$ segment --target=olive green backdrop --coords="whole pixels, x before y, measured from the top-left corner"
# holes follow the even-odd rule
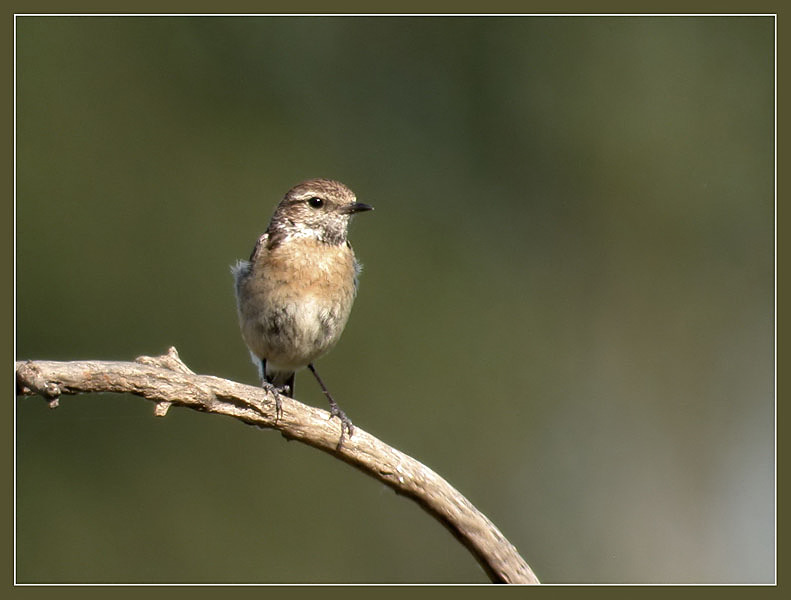
[[[255,371],[238,333],[229,265],[249,252],[283,192],[306,177],[323,176],[343,180],[377,211],[355,218],[350,236],[365,267],[357,303],[342,341],[317,367],[355,424],[419,459],[444,476],[495,522],[546,582],[768,582],[774,579],[774,143],[774,21],[770,18],[280,18],[19,17],[17,21],[16,343],[18,359],[130,359],[175,347],[195,371],[255,384]],[[486,577],[466,550],[416,505],[329,456],[233,420],[176,409],[156,420],[151,404],[134,396],[66,397],[54,412],[39,398],[18,399],[16,429],[16,569],[20,582],[485,582]],[[297,399],[326,407],[316,383],[304,372],[297,377]]]

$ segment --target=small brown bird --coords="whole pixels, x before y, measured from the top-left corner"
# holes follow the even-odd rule
[[[316,378],[329,402],[331,416],[337,416],[341,422],[341,435],[338,446],[342,445],[345,431],[353,435],[353,425],[334,400],[316,371],[313,362],[337,343],[348,319],[357,289],[357,279],[360,269],[347,236],[351,215],[374,208],[357,200],[354,193],[342,183],[327,179],[310,179],[290,189],[276,208],[266,231],[259,238],[248,261],[240,261],[233,267],[238,313],[242,336],[260,373],[263,386],[271,385],[293,398],[295,371],[307,366]],[[282,413],[278,399],[277,414]]]

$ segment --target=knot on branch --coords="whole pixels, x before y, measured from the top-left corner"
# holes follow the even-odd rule
[[[53,382],[48,381],[43,375],[38,367],[31,361],[26,361],[19,366],[16,371],[17,393],[19,395],[38,394],[47,400],[50,408],[56,408],[59,404],[59,398],[62,392],[60,386]]]
[[[160,367],[185,374],[195,374],[192,370],[188,368],[180,358],[176,348],[171,346],[168,350],[166,354],[156,357],[140,356],[135,359],[136,363]]]

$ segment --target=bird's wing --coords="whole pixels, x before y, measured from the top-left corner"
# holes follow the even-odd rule
[[[250,263],[254,263],[258,257],[266,248],[268,242],[269,236],[268,232],[264,232],[258,239],[253,249],[249,259]]]

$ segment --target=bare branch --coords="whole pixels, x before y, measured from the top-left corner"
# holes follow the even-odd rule
[[[84,393],[114,392],[135,394],[155,402],[155,415],[164,417],[172,404],[200,411],[230,416],[252,425],[279,430],[286,438],[297,440],[329,453],[388,485],[398,493],[411,498],[449,529],[454,536],[469,549],[494,583],[540,583],[532,571],[515,549],[492,523],[444,479],[419,462],[356,427],[353,436],[345,438],[342,448],[337,447],[340,434],[339,423],[323,410],[305,405],[285,396],[280,397],[282,414],[276,419],[274,392],[211,376],[194,374],[179,358],[175,348],[170,348],[166,355],[158,357],[140,357],[133,362],[89,361],[58,362],[48,361],[21,361],[16,363],[17,395],[41,395],[54,409],[61,395]]]

